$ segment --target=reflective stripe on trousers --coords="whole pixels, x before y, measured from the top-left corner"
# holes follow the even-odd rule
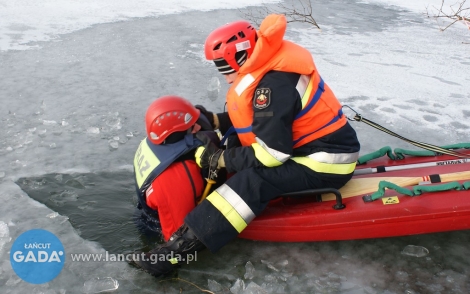
[[[239,233],[244,230],[249,223],[255,218],[255,215],[251,209],[243,200],[238,194],[227,185],[223,184],[222,186],[217,189],[207,197],[207,200],[213,204],[224,216],[230,223]]]
[[[319,152],[303,157],[294,157],[290,159],[309,168],[316,172],[332,174],[346,175],[354,172],[357,160],[359,156],[359,152],[351,153],[336,153]]]

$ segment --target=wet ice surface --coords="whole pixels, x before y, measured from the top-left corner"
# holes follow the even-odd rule
[[[62,1],[52,0],[42,1],[18,0],[14,1],[2,0],[0,4],[0,17],[1,21],[0,26],[0,50],[23,50],[29,48],[40,48],[40,46],[31,42],[56,40],[60,35],[86,28],[98,23],[108,23],[128,20],[132,18],[157,17],[161,15],[178,13],[196,10],[231,9],[259,3],[272,3],[277,1],[269,0],[254,1],[248,0],[239,0],[235,2],[227,1],[193,1],[175,0],[170,2],[162,0],[135,0],[130,5],[128,1],[116,0],[112,1],[104,0]]]
[[[407,245],[403,250],[401,253],[404,255],[412,256],[417,257],[423,257],[428,255],[429,254],[429,250],[427,248],[420,246],[411,245]]]
[[[223,111],[223,96],[228,86],[212,64],[204,60],[202,45],[207,33],[221,24],[240,18],[236,10],[194,12],[99,25],[57,38],[54,42],[39,42],[34,50],[0,52],[0,63],[0,202],[0,293],[75,293],[98,292],[108,287],[118,287],[115,293],[179,293],[181,288],[187,293],[200,293],[195,287],[182,281],[169,280],[162,282],[121,262],[66,262],[63,271],[55,280],[43,285],[28,285],[15,275],[9,264],[9,250],[15,238],[28,229],[37,228],[47,229],[59,237],[67,252],[98,253],[120,253],[149,244],[136,231],[131,220],[134,192],[131,163],[136,149],[144,133],[144,114],[148,105],[158,96],[175,93],[215,111]],[[321,32],[299,24],[289,25],[288,38],[306,46],[313,54],[320,73],[344,104],[348,104],[369,119],[385,126],[406,137],[434,144],[469,142],[468,129],[470,86],[468,72],[470,47],[460,43],[468,40],[468,31],[455,26],[444,33],[439,32],[435,24],[419,14],[371,3],[353,3],[342,1],[322,1],[317,9]],[[215,254],[205,251],[199,253],[197,261],[179,270],[180,278],[217,293],[440,293],[467,293],[469,289],[469,231],[373,240],[309,243],[270,243],[236,240]],[[411,148],[407,144],[363,124],[353,123],[361,140],[364,154],[385,146]]]
[[[110,277],[106,277],[104,278],[97,278],[90,280],[86,281],[84,284],[84,289],[83,289],[85,293],[97,293],[108,292],[112,292],[119,288],[119,282],[116,280]]]

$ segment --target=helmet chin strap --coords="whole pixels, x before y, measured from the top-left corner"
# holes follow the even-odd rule
[[[182,139],[176,140],[171,136],[176,133],[174,133],[168,136],[162,143],[162,145],[168,144],[172,144],[184,139],[186,135],[191,134],[192,134],[193,128],[194,130],[195,126],[194,124],[193,126],[189,127],[186,131],[181,131],[182,134],[180,135]],[[170,142],[168,142],[168,138],[169,139],[171,138]],[[182,133],[184,132],[184,134]]]

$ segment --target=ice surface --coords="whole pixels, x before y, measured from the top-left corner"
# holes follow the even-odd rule
[[[130,217],[135,195],[132,180],[132,162],[135,150],[145,135],[144,116],[146,108],[157,96],[177,93],[216,112],[224,110],[223,95],[228,87],[211,62],[204,60],[203,43],[209,31],[225,23],[242,17],[235,8],[262,3],[258,1],[105,1],[14,1],[0,0],[0,113],[0,236],[0,293],[83,293],[85,284],[94,286],[97,277],[108,277],[120,284],[115,293],[174,293],[195,291],[194,286],[180,281],[161,282],[123,262],[72,262],[69,258],[58,278],[42,286],[29,285],[19,279],[12,271],[9,260],[9,249],[14,239],[25,231],[34,228],[48,229],[59,237],[68,253],[119,253],[150,244],[126,228],[135,227]],[[468,30],[457,25],[441,33],[435,22],[426,18],[422,8],[429,4],[439,5],[441,1],[323,1],[315,2],[315,16],[322,28],[321,32],[302,24],[290,23],[286,37],[307,47],[313,54],[320,73],[342,102],[351,106],[366,117],[406,137],[434,144],[468,142],[470,83],[468,72],[470,51]],[[216,254],[201,253],[200,260],[181,269],[179,277],[214,290],[221,288],[223,293],[242,293],[248,289],[278,293],[468,293],[470,268],[468,264],[470,235],[467,231],[441,234],[359,241],[277,244],[236,239]],[[407,144],[360,123],[353,123],[362,143],[364,153],[386,146],[411,148]],[[433,249],[425,258],[415,258],[400,253],[410,244]],[[20,189],[16,180],[38,178],[28,184],[28,191],[40,192],[37,201]],[[91,178],[83,182],[76,174],[85,174]],[[254,271],[246,268],[249,260]]]
[[[8,225],[5,222],[1,221],[0,222],[0,257],[7,246],[7,244],[11,241],[11,237],[10,237]]]
[[[236,294],[242,294],[245,289],[245,284],[243,280],[239,279],[238,278],[230,289],[231,293]]]
[[[221,88],[221,84],[219,78],[217,77],[212,77],[207,88],[207,98],[212,101],[213,101],[217,100]]]
[[[134,1],[131,6],[127,1],[121,0],[117,1],[101,0],[96,1],[88,0],[79,2],[71,0],[63,1],[51,0],[38,2],[29,0],[10,1],[2,0],[0,4],[0,18],[2,22],[0,26],[0,34],[4,37],[0,39],[0,50],[4,50],[32,48],[38,48],[37,43],[26,44],[30,41],[46,41],[56,39],[59,34],[68,33],[85,28],[97,23],[105,23],[126,20],[131,18],[156,17],[167,14],[179,13],[194,10],[232,9],[262,3],[277,2],[265,0],[256,1],[240,0],[235,2],[227,1],[193,1],[189,2],[180,0],[170,2],[162,0],[153,1],[149,0],[142,0]]]
[[[418,257],[423,257],[428,255],[429,254],[429,250],[426,248],[421,246],[409,245],[408,245],[403,249],[402,254],[404,255]]]
[[[221,284],[214,280],[210,279],[208,279],[208,289],[213,292],[217,293],[221,293],[223,290],[223,286]]]
[[[246,289],[242,292],[245,294],[267,294],[269,293],[267,290],[253,282],[251,282],[247,285]],[[271,293],[273,293],[272,291]]]
[[[265,260],[262,260],[260,261],[264,264],[270,269],[277,272],[280,271],[272,264],[273,263]]]
[[[96,277],[96,278],[89,280],[85,282],[83,287],[84,293],[95,293],[112,292],[118,289],[119,287],[119,282],[116,280],[110,277],[103,277],[105,278]]]
[[[255,269],[251,261],[248,261],[245,266],[246,271],[244,277],[245,279],[249,279],[248,280],[253,278],[255,273]]]

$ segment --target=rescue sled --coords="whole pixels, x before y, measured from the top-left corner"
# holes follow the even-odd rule
[[[261,215],[255,218],[239,236],[246,239],[266,241],[291,242],[348,240],[400,236],[470,229],[470,150],[459,149],[458,151],[468,155],[468,159],[444,155],[422,157],[405,155],[403,159],[393,160],[386,156],[379,157],[357,166],[352,180],[340,190],[329,189],[317,191],[313,190],[284,195],[272,201]]]

